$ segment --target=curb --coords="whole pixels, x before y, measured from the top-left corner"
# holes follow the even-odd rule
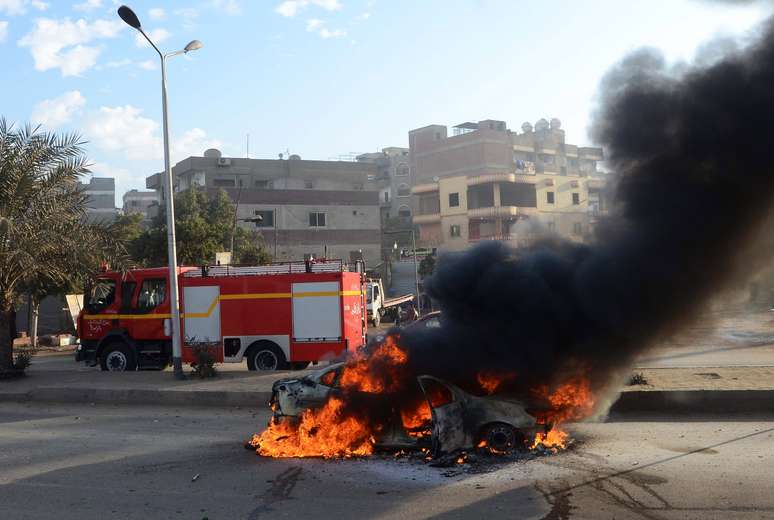
[[[763,413],[774,413],[774,390],[690,390],[686,391],[632,391],[622,392],[617,400],[610,409],[610,414],[624,414],[644,412],[706,414]]]
[[[0,402],[40,402],[76,404],[81,403],[206,407],[266,407],[272,392],[262,391],[251,392],[237,391],[121,389],[55,387],[43,387],[24,392],[0,392]],[[710,414],[759,413],[774,413],[774,390],[691,390],[687,391],[623,391],[608,412],[612,415],[623,415],[641,413]]]
[[[76,404],[89,403],[139,405],[210,407],[229,407],[233,406],[250,407],[260,407],[267,406],[272,392],[214,391],[157,390],[139,389],[115,389],[52,387],[42,387],[27,392],[5,393],[0,393],[0,402],[40,402]]]

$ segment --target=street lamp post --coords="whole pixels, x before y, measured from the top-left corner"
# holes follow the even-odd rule
[[[162,78],[163,139],[164,143],[164,158],[166,178],[166,198],[167,230],[170,295],[173,371],[175,378],[184,379],[182,368],[182,348],[180,332],[180,311],[178,289],[178,277],[175,230],[173,181],[170,162],[170,148],[167,93],[166,66],[166,59],[199,49],[203,46],[200,41],[194,40],[188,43],[184,49],[165,54],[160,51],[143,30],[137,16],[129,7],[122,5],[118,10],[119,17],[127,24],[140,32],[158,54],[160,58]]]

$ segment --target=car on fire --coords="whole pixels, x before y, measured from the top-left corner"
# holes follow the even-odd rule
[[[433,455],[445,454],[458,450],[484,446],[494,453],[509,453],[522,446],[537,433],[550,428],[528,412],[523,403],[517,400],[496,396],[475,396],[448,382],[430,375],[417,376],[417,390],[426,400],[431,412],[431,421],[424,427],[430,431],[429,437],[413,435],[405,428],[398,413],[393,414],[394,419],[376,440],[376,447],[384,449],[431,448]],[[339,382],[345,363],[337,363],[311,373],[301,378],[289,378],[276,381],[273,385],[270,405],[274,412],[274,420],[297,420],[305,410],[322,407],[328,397],[340,393]]]

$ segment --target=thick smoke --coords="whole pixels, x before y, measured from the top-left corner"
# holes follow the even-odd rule
[[[708,298],[741,275],[752,274],[753,259],[745,255],[771,208],[774,192],[774,26],[768,25],[754,45],[703,68],[682,68],[679,76],[653,52],[639,52],[625,59],[607,75],[601,86],[600,106],[593,129],[594,138],[604,147],[610,167],[617,175],[615,214],[598,226],[588,246],[547,237],[528,249],[514,250],[501,243],[489,243],[456,255],[442,256],[436,273],[427,282],[428,293],[441,305],[444,319],[440,331],[405,333],[403,341],[410,349],[416,369],[460,381],[474,377],[478,371],[516,371],[520,390],[560,382],[571,374],[586,372],[597,392],[609,386],[640,352],[690,322],[702,309]]]

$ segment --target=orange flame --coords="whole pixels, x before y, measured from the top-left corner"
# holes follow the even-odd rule
[[[341,397],[331,396],[320,409],[304,411],[298,421],[287,420],[280,422],[273,421],[263,433],[254,435],[250,443],[259,455],[274,457],[345,457],[369,455],[374,451],[374,439],[381,429],[381,425],[370,424],[366,418],[345,413],[345,403]],[[408,360],[406,352],[397,345],[391,336],[369,355],[360,352],[352,357],[343,367],[339,385],[342,390],[378,393],[395,390],[401,384],[400,369]]]
[[[494,394],[500,387],[504,383],[512,380],[516,378],[516,373],[483,372],[477,373],[477,381],[482,390],[488,395]]]
[[[373,433],[367,424],[355,417],[342,414],[344,404],[342,400],[332,396],[321,409],[315,410],[305,410],[298,424],[293,424],[289,421],[272,422],[263,433],[254,435],[250,443],[260,455],[274,457],[325,457],[323,458],[362,456],[371,454],[374,450]]]
[[[531,446],[532,450],[542,445],[554,452],[566,448],[569,434],[560,428],[561,423],[570,420],[577,420],[589,416],[593,411],[595,400],[590,388],[589,380],[584,376],[574,376],[569,380],[557,386],[554,390],[550,392],[548,386],[544,385],[536,389],[535,393],[543,397],[550,403],[551,409],[542,420],[544,424],[550,425],[549,431],[545,433],[541,432],[537,434]]]

